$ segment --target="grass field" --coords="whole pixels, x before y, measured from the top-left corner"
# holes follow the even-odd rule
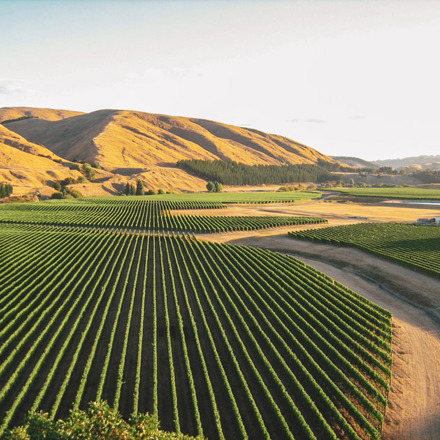
[[[241,438],[354,439],[379,438],[389,386],[391,358],[391,317],[389,313],[315,270],[288,256],[259,249],[202,242],[192,238],[148,235],[60,226],[3,224],[0,228],[0,431],[19,422],[28,409],[44,409],[54,417],[65,416],[72,407],[81,407],[91,400],[105,399],[125,415],[147,411],[158,414],[163,429],[215,438]]]
[[[371,197],[390,198],[403,199],[426,200],[440,200],[440,190],[434,189],[415,188],[409,187],[403,188],[335,188],[334,190],[342,193],[348,195],[360,197]]]
[[[440,227],[430,226],[423,226],[393,223],[382,224],[378,223],[363,223],[361,224],[331,227],[313,230],[297,231],[289,233],[293,238],[300,238],[316,240],[335,244],[352,245],[389,259],[436,276],[440,277]]]

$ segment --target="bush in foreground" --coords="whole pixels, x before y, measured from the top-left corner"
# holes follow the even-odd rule
[[[159,422],[156,416],[147,414],[140,414],[125,421],[117,410],[113,409],[105,402],[90,402],[87,410],[73,410],[65,420],[52,421],[47,413],[39,412],[31,412],[27,415],[24,425],[9,430],[3,435],[2,440],[62,440],[66,439],[89,440],[153,440],[171,440],[175,439],[188,440],[196,438],[180,434],[161,431],[159,427]],[[199,435],[198,439],[203,439]]]

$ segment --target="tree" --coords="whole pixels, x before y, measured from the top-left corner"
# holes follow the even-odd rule
[[[124,192],[126,196],[130,195],[130,186],[129,182],[127,182],[125,188]]]
[[[165,194],[165,191],[163,189],[159,189],[158,192],[158,194]]]
[[[209,192],[221,192],[223,188],[223,186],[220,182],[214,181],[216,182],[208,182],[206,186]]]
[[[131,195],[135,195],[136,189],[135,191],[135,186],[132,184],[130,184],[130,189],[129,194]]]
[[[73,189],[67,189],[67,194],[73,197],[74,198],[82,198],[83,196],[81,192],[77,190]]]
[[[215,192],[221,192],[223,189],[223,185],[219,182],[214,182]]]
[[[13,190],[13,186],[7,183],[1,183],[0,186],[0,198],[8,197],[12,194]]]
[[[381,166],[383,167],[378,167],[380,168],[376,171],[379,173],[384,174],[394,174],[396,173],[394,169],[392,167],[388,166]]]
[[[53,187],[56,191],[61,192],[62,190],[62,186],[60,182],[59,181],[55,181],[53,185]]]
[[[92,162],[91,165],[93,168],[100,169],[101,171],[102,167],[99,163],[96,162]]]
[[[136,193],[136,195],[143,195],[145,194],[143,184],[141,180],[137,180]]]
[[[72,170],[75,170],[80,171],[80,167],[79,164],[73,163],[75,164],[72,164],[68,167]]]
[[[94,180],[95,176],[95,172],[89,163],[83,163],[81,167],[81,171],[88,180],[90,181]]]
[[[215,187],[213,182],[208,182],[206,186],[208,191],[210,192],[214,192],[214,189]]]

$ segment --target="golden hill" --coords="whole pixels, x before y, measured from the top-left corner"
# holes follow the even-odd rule
[[[78,178],[81,174],[77,171],[73,171],[68,168],[70,164],[56,155],[52,152],[44,147],[29,142],[25,139],[0,124],[0,182],[8,182],[12,184],[14,188],[14,195],[22,195],[37,192],[44,195],[52,194],[53,190],[50,186],[53,181],[64,179],[68,177]]]
[[[211,160],[216,159],[233,160],[249,164],[291,164],[316,163],[318,159],[334,162],[334,160],[310,148],[284,137],[210,121],[192,118],[176,117],[130,111],[101,110],[94,112],[56,120],[47,120],[41,117],[8,123],[8,128],[18,133],[30,141],[44,145],[58,155],[70,160],[97,162],[106,170],[127,173],[134,169],[142,170],[152,166],[170,166],[183,159],[194,159]]]
[[[252,129],[238,127],[201,119],[169,116],[132,111],[114,110],[101,110],[89,113],[70,112],[62,110],[23,108],[2,108],[0,112],[0,121],[9,121],[3,126],[19,135],[30,143],[42,145],[56,155],[68,161],[98,163],[104,170],[101,174],[101,188],[105,193],[117,191],[127,180],[141,178],[144,182],[147,188],[183,191],[198,191],[204,189],[206,182],[193,176],[175,167],[176,162],[184,159],[221,160],[232,160],[250,165],[316,164],[319,159],[329,162],[336,161],[311,148],[284,137],[265,133]],[[91,189],[83,188],[89,194]]]
[[[80,112],[66,110],[48,109],[43,108],[23,107],[4,107],[0,109],[0,123],[6,121],[13,120],[25,117],[33,117],[42,119],[50,121],[55,121],[83,114]]]

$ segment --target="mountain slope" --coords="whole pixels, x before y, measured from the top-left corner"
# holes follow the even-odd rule
[[[337,156],[331,156],[333,159],[346,165],[356,168],[379,168],[377,167],[379,166],[372,162],[369,162],[360,158],[355,157]]]
[[[421,155],[421,156],[401,158],[397,159],[379,160],[373,162],[380,166],[390,166],[394,168],[412,167],[420,169],[440,169],[440,155]]]
[[[145,170],[152,166],[171,166],[181,159],[194,159],[211,160],[218,159],[239,161],[250,165],[257,164],[315,164],[319,159],[330,162],[334,160],[310,148],[284,137],[201,119],[168,116],[129,111],[109,110],[101,110],[54,121],[33,118],[8,123],[8,128],[18,133],[30,141],[44,145],[57,154],[67,159],[93,162],[97,162],[106,170],[124,174]]]
[[[70,177],[77,178],[81,175],[79,172],[70,170],[68,167],[69,163],[65,161],[46,148],[39,145],[32,144],[25,139],[0,124],[0,182],[6,181],[12,184],[14,188],[14,195],[21,195],[36,191],[42,194],[50,194],[54,191],[50,186],[52,182]]]
[[[54,121],[82,114],[81,112],[71,111],[67,110],[49,109],[42,108],[24,107],[4,107],[0,109],[0,123],[21,118],[32,118],[30,117],[38,118],[50,121]]]
[[[0,165],[2,172],[0,179],[11,182],[19,190],[13,194],[22,193],[32,188],[46,194],[53,191],[49,185],[72,174],[68,168],[70,161],[96,163],[102,167],[93,183],[78,184],[77,189],[85,195],[106,195],[119,193],[127,182],[136,183],[137,178],[142,180],[147,189],[163,189],[167,191],[203,191],[206,187],[206,181],[176,167],[177,161],[187,159],[214,160],[231,160],[251,165],[316,164],[318,160],[334,163],[333,159],[313,149],[281,136],[264,133],[257,130],[238,127],[202,119],[179,117],[121,110],[100,110],[89,113],[72,112],[65,110],[19,107],[15,108],[0,108],[0,143],[11,148],[2,148],[3,154]],[[22,178],[14,178],[10,172],[16,172]],[[50,180],[47,169],[54,175]]]

